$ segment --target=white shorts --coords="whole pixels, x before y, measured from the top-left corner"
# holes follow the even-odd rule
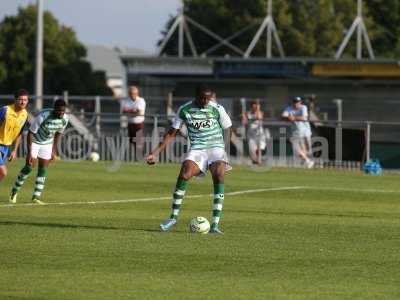
[[[50,144],[42,145],[32,142],[31,153],[32,158],[36,159],[37,158],[45,159],[46,160],[50,160],[52,156],[53,143]]]
[[[202,174],[201,175],[205,174],[211,164],[217,161],[221,161],[225,162],[225,170],[228,171],[233,168],[229,165],[229,161],[226,153],[223,148],[210,148],[212,149],[196,150],[190,150],[186,156],[185,161],[188,160],[193,161],[199,168]]]
[[[306,151],[306,153],[310,152],[311,150],[311,136],[305,136],[301,137],[293,137],[290,139],[291,141],[295,156],[296,154],[297,156],[299,152],[303,152]]]
[[[265,150],[266,146],[266,142],[264,138],[254,139],[256,138],[250,138],[248,141],[249,148],[251,152],[254,152],[258,149],[263,150],[261,151]]]

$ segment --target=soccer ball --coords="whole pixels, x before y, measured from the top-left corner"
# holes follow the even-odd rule
[[[206,234],[208,233],[210,229],[210,225],[209,221],[206,218],[199,216],[198,217],[192,218],[189,223],[189,228],[190,232],[195,233]]]
[[[96,152],[91,152],[89,156],[89,160],[94,162],[98,162],[100,159],[100,155]]]

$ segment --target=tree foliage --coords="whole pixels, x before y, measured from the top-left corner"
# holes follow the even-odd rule
[[[285,52],[287,56],[328,57],[333,57],[357,13],[357,5],[355,0],[315,0],[311,1],[295,0],[290,1],[280,0],[273,0],[273,15]],[[247,32],[230,42],[245,52],[266,14],[267,0],[255,0],[251,1],[241,0],[234,1],[226,0],[184,0],[185,8],[185,15],[225,38],[242,29],[251,26]],[[364,18],[372,44],[377,56],[389,58],[393,58],[398,55],[400,48],[400,0],[366,0],[363,6]],[[200,53],[214,46],[217,42],[200,31],[190,26],[195,44]],[[251,56],[265,56],[266,48],[266,35],[264,34],[253,51]],[[165,49],[164,53],[168,55],[176,55],[178,51],[177,32]],[[238,55],[226,47],[220,47],[210,55]],[[355,35],[346,50],[345,55],[354,57],[355,51]],[[165,36],[174,20],[172,15],[161,35]],[[190,49],[185,41],[185,55],[190,55]],[[274,55],[278,54],[275,46]]]
[[[85,47],[77,40],[75,32],[69,27],[61,25],[51,13],[47,11],[44,14],[44,48],[43,52],[44,60],[44,94],[58,94],[67,89],[72,94],[112,94],[106,84],[104,72],[94,72],[88,62],[84,60],[86,53]],[[24,8],[19,8],[17,16],[7,16],[0,24],[0,93],[12,93],[16,90],[23,87],[32,91],[34,83],[36,32],[36,19],[37,13],[36,6],[30,5]]]

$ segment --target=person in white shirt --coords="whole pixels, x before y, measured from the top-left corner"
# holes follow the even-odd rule
[[[282,114],[282,118],[287,121],[291,122],[291,140],[293,148],[294,154],[300,156],[304,161],[308,169],[314,167],[314,162],[310,159],[309,154],[311,150],[311,137],[312,133],[309,121],[309,116],[307,106],[303,104],[303,99],[300,97],[294,97],[292,100],[292,104],[285,109]]]
[[[261,108],[260,102],[256,100],[251,102],[251,110],[241,115],[242,123],[243,125],[247,125],[247,135],[249,150],[249,154],[251,159],[254,164],[261,164],[261,159],[262,153],[266,148],[266,134],[263,125],[263,120],[264,114]]]
[[[131,143],[136,143],[138,150],[143,148],[143,136],[145,115],[146,103],[144,99],[139,96],[139,90],[137,86],[130,86],[128,91],[129,97],[121,101],[121,112],[128,115],[128,133]]]

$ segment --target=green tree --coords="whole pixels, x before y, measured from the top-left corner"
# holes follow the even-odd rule
[[[367,0],[366,3],[369,9],[369,11],[375,25],[376,37],[374,40],[373,48],[379,55],[388,58],[395,58],[400,56],[400,0]]]
[[[310,1],[294,0],[290,1],[280,0],[274,0],[273,14],[286,55],[293,56],[333,57],[351,24],[356,16],[356,2],[352,0],[316,0]],[[264,17],[266,13],[267,0],[258,0],[250,1],[240,0],[236,1],[224,0],[184,0],[185,6],[185,14],[223,37],[227,37],[249,25],[254,25],[244,34],[231,42],[245,51]],[[378,56],[389,55],[398,44],[397,39],[399,28],[397,21],[400,17],[399,10],[399,0],[368,0],[364,5],[365,22],[374,47]],[[192,28],[193,38],[197,47],[201,52],[211,47],[216,43],[213,39]],[[177,55],[177,33],[167,45],[164,53],[171,55]],[[252,53],[253,56],[265,56],[265,36],[264,34]],[[226,47],[221,47],[211,55],[238,55]],[[355,45],[353,37],[344,54],[354,57]],[[173,19],[171,18],[162,34],[164,36],[172,24]],[[190,50],[186,43],[185,54],[190,56]],[[389,10],[391,15],[390,20],[384,21]],[[379,10],[377,8],[383,5],[385,1],[386,7]],[[276,48],[273,53],[277,54]]]
[[[46,11],[44,15],[44,93],[51,94],[58,94],[67,89],[71,94],[112,94],[106,83],[104,73],[93,72],[90,64],[84,60],[86,53],[86,49],[77,39],[74,31],[69,27],[61,25],[50,12]],[[24,8],[19,8],[18,15],[6,17],[0,24],[0,93],[11,93],[22,87],[33,90],[36,28],[36,17],[37,13],[36,6],[30,5]]]

